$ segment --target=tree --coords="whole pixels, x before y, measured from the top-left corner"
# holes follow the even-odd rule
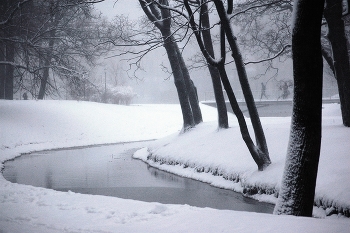
[[[225,100],[223,95],[221,82],[220,73],[217,67],[212,65],[208,62],[208,68],[211,75],[215,99],[218,111],[218,122],[219,128],[229,128],[228,121],[227,110]],[[203,39],[203,43],[208,54],[210,56],[215,59],[215,57],[210,28],[210,22],[208,8],[207,4],[201,4],[201,22],[203,27],[202,30]]]
[[[186,23],[183,19],[181,10],[180,10],[183,5],[180,1],[173,1],[171,6],[165,4],[161,4],[160,1],[151,0],[147,1],[143,1],[148,8],[158,8],[159,13],[162,9],[171,11],[171,15],[169,11],[171,19],[171,32],[172,38],[176,45],[177,54],[179,55],[179,62],[182,70],[181,70],[186,84],[186,88],[191,87],[187,90],[191,104],[191,109],[193,112],[195,124],[201,123],[202,119],[198,103],[198,97],[196,88],[190,78],[188,66],[186,66],[182,53],[186,50],[190,37],[188,37],[188,29]],[[158,29],[150,19],[145,17],[138,21],[140,29],[136,29],[136,26],[132,27],[131,28],[132,33],[128,33],[128,35],[124,36],[124,43],[121,44],[114,41],[112,38],[106,41],[113,44],[119,48],[126,47],[128,50],[123,50],[118,54],[113,56],[122,56],[127,55],[130,66],[135,66],[136,70],[141,69],[141,60],[144,60],[145,55],[154,50],[160,47],[164,47],[164,36],[159,34],[160,30],[153,30]],[[218,109],[218,122],[219,128],[228,128],[228,120],[225,101],[221,85],[220,80],[217,80],[215,89],[222,98],[216,98]],[[130,23],[119,17],[115,17],[121,20],[116,20],[116,27],[123,27],[124,25]],[[163,65],[163,70],[173,76],[174,72],[170,71]],[[178,46],[179,42],[186,42],[185,46],[181,47]],[[135,72],[133,77],[138,78]],[[132,45],[133,49],[129,49]],[[150,28],[150,21],[152,25]]]
[[[263,167],[271,163],[270,160],[265,136],[262,127],[257,109],[255,105],[254,98],[252,94],[244,64],[242,56],[240,51],[235,37],[233,31],[228,15],[225,10],[222,0],[214,0],[215,5],[221,21],[222,26],[224,29],[226,37],[231,49],[232,53],[231,53],[236,65],[238,75],[241,86],[253,127],[255,134],[257,145],[259,149],[260,158],[263,162]],[[228,13],[232,12],[232,0],[229,0]]]
[[[324,16],[327,22],[328,28],[328,34],[327,36],[330,42],[332,51],[333,63],[334,71],[336,79],[337,79],[339,95],[341,102],[341,109],[343,118],[343,124],[348,127],[350,127],[350,74],[349,55],[347,49],[347,41],[344,28],[345,30],[344,22],[342,18],[342,14],[343,10],[342,5],[342,0],[326,0],[326,5],[324,11]]]
[[[237,3],[236,11],[230,17],[236,17],[242,29],[240,36],[242,46],[248,51],[254,50],[256,54],[260,54],[261,61],[269,61],[268,69],[272,67],[271,59],[283,56],[286,58],[290,57],[289,45],[291,36],[290,21],[293,4],[292,0],[247,0]],[[326,21],[323,25],[328,31],[328,35],[321,33],[322,43],[322,53],[323,57],[333,72],[334,76],[337,81],[339,93],[343,122],[344,126],[349,127],[350,117],[350,88],[350,79],[349,56],[345,54],[347,50],[344,23],[342,17],[343,12],[342,7],[342,0],[331,0],[326,2],[326,7],[324,13]]]
[[[179,64],[181,68],[182,74],[185,82],[187,93],[188,91],[188,98],[190,102],[194,123],[197,124],[201,123],[203,121],[201,111],[199,105],[198,93],[193,81],[191,80],[189,72],[185,63],[183,57],[177,44],[175,44],[176,46],[176,51],[178,59]]]
[[[91,15],[91,5],[81,1],[52,0],[46,4],[37,5],[42,8],[42,15],[45,15],[40,21],[42,26],[40,32],[42,36],[40,44],[41,48],[41,53],[39,55],[43,61],[42,71],[40,74],[40,87],[37,99],[43,99],[48,90],[47,87],[53,80],[49,80],[50,72],[74,81],[79,80],[75,77],[80,76],[87,72],[87,67],[93,65],[95,59],[111,46],[106,46],[103,49],[99,46],[94,46],[93,42],[99,40],[99,33],[101,29],[94,29],[99,27],[103,28],[103,24],[96,18]]]
[[[18,27],[14,26],[11,22],[15,21],[14,16],[15,14],[23,4],[27,2],[15,1],[3,0],[0,4],[0,38],[8,38],[8,40],[0,40],[0,61],[4,61],[0,66],[0,98],[12,100],[13,98],[13,90],[14,68],[13,64],[15,56],[15,43],[11,39],[15,37],[15,33],[18,32]]]
[[[258,61],[247,61],[247,63],[252,64],[261,63],[261,68],[264,68],[263,75],[266,73],[271,72],[271,79],[275,77],[278,71],[275,66],[274,58],[278,58],[282,61],[290,58],[290,50],[291,38],[290,21],[292,13],[292,0],[244,0],[236,3],[232,14],[229,15],[230,19],[235,20],[236,26],[241,30],[237,35],[239,43],[243,51],[249,52],[248,54],[254,54],[254,58]],[[257,75],[259,78],[261,75]]]
[[[178,47],[171,31],[171,17],[170,10],[166,8],[160,8],[157,1],[153,1],[149,0],[145,1],[143,0],[139,0],[141,6],[149,20],[158,28],[162,35],[163,45],[167,52],[168,57],[172,70],[174,78],[175,85],[177,89],[179,99],[182,112],[184,125],[183,126],[183,131],[185,131],[202,121],[196,92],[189,77],[187,69],[185,66]],[[168,6],[168,0],[162,0],[158,3],[161,5]]]
[[[215,60],[207,51],[204,45],[204,43],[201,37],[201,16],[207,12],[207,7],[202,8],[204,4],[202,0],[199,5],[201,9],[196,11],[200,11],[200,22],[198,23],[199,27],[198,27],[194,20],[194,15],[188,0],[184,0],[184,4],[189,15],[189,22],[196,38],[199,46],[204,56],[211,65],[216,66],[220,74],[221,80],[229,98],[231,106],[238,120],[243,140],[244,140],[254,160],[258,166],[258,170],[262,170],[268,166],[271,162],[269,156],[265,137],[250,88],[245,69],[237,44],[236,44],[232,29],[223,4],[221,1],[214,1],[215,6],[220,18],[221,30],[220,41],[221,39],[221,57],[219,60]],[[227,37],[237,69],[240,81],[251,119],[256,138],[256,146],[253,142],[251,138],[242,112],[239,107],[238,103],[231,86],[225,68],[225,58],[226,54],[225,47],[225,36]]]
[[[289,144],[282,182],[277,203],[274,210],[274,214],[282,214],[302,216],[312,216],[312,213],[321,143],[321,123],[322,101],[322,83],[323,67],[320,36],[321,38],[321,27],[324,1],[317,1],[299,0],[294,2],[294,7],[293,9],[295,17],[293,22],[292,39],[294,88],[293,111]]]
[[[77,80],[76,77],[82,75],[87,69],[87,67],[93,65],[94,58],[103,52],[102,47],[93,45],[93,41],[98,41],[100,28],[97,24],[97,19],[92,17],[91,12],[91,3],[101,1],[77,0],[72,1],[64,0],[55,0],[45,1],[31,0],[1,1],[0,10],[3,14],[0,23],[0,73],[8,72],[3,76],[1,76],[1,98],[13,98],[14,89],[23,89],[31,93],[34,98],[42,99],[47,94],[53,93],[52,90],[57,91],[56,80],[53,79],[54,75],[62,80],[67,79]],[[103,49],[108,50],[108,46],[104,45]],[[8,88],[4,88],[5,81]]]
[[[63,15],[62,14],[58,14],[55,12],[56,11],[59,4],[59,0],[58,2],[51,1],[50,0],[47,15],[48,13],[48,26],[47,24],[48,30],[48,43],[46,55],[43,59],[44,59],[44,63],[43,74],[41,79],[39,92],[38,95],[38,99],[43,99],[45,94],[46,88],[47,82],[48,84],[50,66],[52,62],[52,58],[54,50],[55,39],[57,31],[57,28],[59,24],[63,17]]]

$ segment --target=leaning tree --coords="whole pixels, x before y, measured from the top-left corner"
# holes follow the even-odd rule
[[[173,74],[175,85],[177,89],[179,99],[182,112],[184,125],[183,126],[183,131],[185,131],[199,123],[202,122],[202,117],[198,102],[197,94],[194,85],[189,76],[189,74],[182,57],[171,28],[172,19],[170,10],[165,6],[169,5],[167,0],[154,1],[148,0],[139,0],[141,6],[147,17],[162,34],[163,45],[166,50]]]
[[[258,170],[262,170],[268,166],[271,162],[264,133],[251,91],[242,57],[235,38],[228,15],[232,10],[232,1],[229,1],[227,13],[222,1],[213,1],[220,19],[221,30],[220,43],[221,55],[219,59],[215,59],[207,50],[204,40],[209,38],[202,36],[202,31],[208,28],[208,22],[204,22],[205,29],[202,28],[203,23],[202,18],[207,19],[208,10],[207,3],[199,0],[194,12],[199,12],[198,23],[195,22],[195,16],[188,0],[184,0],[185,6],[188,13],[188,17],[189,23],[197,40],[199,46],[208,63],[209,63],[217,68],[220,74],[220,78],[228,95],[231,106],[238,120],[243,140],[246,144],[254,160],[258,166]],[[248,111],[250,116],[256,139],[256,146],[250,136],[244,116],[239,106],[236,98],[229,81],[225,66],[226,47],[225,43],[226,37],[229,44],[231,51],[237,70],[239,79],[247,105]]]

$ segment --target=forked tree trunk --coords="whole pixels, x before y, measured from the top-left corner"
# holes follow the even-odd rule
[[[208,68],[210,73],[213,86],[214,93],[218,114],[218,124],[219,128],[228,128],[229,126],[228,122],[227,109],[220,79],[220,75],[219,70],[214,66],[208,63]],[[203,30],[202,32],[204,45],[208,53],[211,57],[215,58],[214,54],[214,50],[210,30],[210,21],[209,17],[207,4],[202,4],[202,22]]]
[[[323,65],[320,40],[322,16],[324,4],[324,0],[313,1],[305,0],[299,0],[294,3],[294,7],[293,11],[295,16],[293,24],[292,41],[294,88],[293,111],[289,143],[283,177],[278,199],[274,210],[274,214],[281,214],[303,216],[312,216],[313,205],[321,143],[321,124],[322,102],[322,85]]]
[[[207,51],[200,35],[200,33],[194,20],[192,9],[189,5],[188,0],[184,1],[187,12],[191,15],[189,22],[193,30],[197,40],[199,46],[202,52],[208,63],[212,65],[217,67],[221,80],[226,91],[232,108],[237,117],[242,137],[254,160],[258,166],[258,169],[261,171],[271,163],[269,156],[261,149],[262,147],[256,146],[252,140],[249,133],[243,113],[240,109],[237,101],[228,78],[225,68],[225,57],[226,53],[225,48],[225,32],[223,24],[221,27],[220,43],[221,57],[220,61],[216,61]],[[201,11],[202,15],[204,13],[202,7]],[[225,11],[224,13],[227,17]],[[267,146],[266,149],[267,152]]]
[[[222,0],[214,0],[215,5],[221,21],[222,27],[224,27],[225,33],[232,52],[232,56],[235,62],[239,79],[247,106],[250,117],[254,131],[258,148],[263,152],[266,161],[270,161],[268,149],[266,140],[254,99],[249,83],[242,57],[240,52],[227,15]]]
[[[164,40],[164,44],[172,70],[174,78],[174,82],[176,87],[182,112],[183,118],[183,132],[195,126],[193,115],[187,92],[186,85],[183,75],[180,63],[179,63],[176,45],[172,40],[173,39],[169,30],[163,30],[162,33]]]
[[[161,8],[156,4],[150,0],[142,1],[144,0],[138,0],[141,6],[146,15],[149,19],[160,31],[162,35],[163,39],[163,44],[167,52],[168,57],[172,70],[174,78],[175,85],[177,89],[179,99],[183,117],[184,123],[183,128],[183,132],[187,131],[186,130],[195,126],[195,122],[193,114],[193,109],[196,113],[196,122],[200,123],[202,120],[200,109],[198,103],[198,99],[196,94],[193,87],[189,76],[189,74],[185,81],[184,75],[184,71],[186,73],[187,69],[184,69],[185,64],[184,63],[181,55],[181,59],[179,59],[181,54],[173,37],[171,31],[171,15],[169,9]],[[163,5],[167,6],[169,5],[167,0],[162,0],[158,2]],[[189,97],[189,92],[195,93],[195,95],[192,95],[193,99]],[[193,101],[193,106],[191,108],[190,99]],[[190,83],[186,85],[186,81]]]
[[[347,49],[347,41],[345,33],[344,21],[342,19],[342,0],[326,0],[326,6],[324,10],[324,15],[328,25],[328,38],[331,44],[333,59],[333,63],[335,76],[337,81],[340,100],[341,106],[342,117],[344,126],[350,127],[350,74],[349,55]]]
[[[242,137],[249,151],[258,167],[258,171],[263,171],[271,162],[259,148],[260,147],[256,146],[250,136],[245,119],[244,115],[239,106],[230,83],[225,69],[224,64],[219,64],[218,68],[223,85],[226,91],[233,111],[237,118],[239,125]]]
[[[179,49],[177,44],[174,42],[174,46],[176,47],[178,57],[178,61],[181,67],[182,75],[183,73],[183,78],[185,82],[186,88],[188,95],[189,101],[190,103],[193,116],[194,122],[196,125],[202,122],[203,122],[203,120],[200,107],[199,106],[199,102],[197,92],[197,90],[193,82],[190,77],[190,75],[187,68],[182,55]]]

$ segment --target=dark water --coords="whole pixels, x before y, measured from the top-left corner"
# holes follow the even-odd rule
[[[187,204],[193,206],[256,212],[267,213],[272,213],[273,209],[273,205],[259,202],[245,197],[238,193],[228,190],[213,187],[204,183],[175,175],[153,168],[142,162],[131,158],[135,150],[147,144],[138,142],[125,144],[76,149],[50,151],[40,152],[22,156],[11,161],[6,162],[3,172],[4,177],[11,182],[48,188],[61,191],[70,191],[88,194],[104,195],[150,202],[157,202],[169,204]]]

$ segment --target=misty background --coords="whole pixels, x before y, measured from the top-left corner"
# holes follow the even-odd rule
[[[118,51],[112,50],[105,56],[101,56],[97,63],[85,76],[88,81],[102,88],[112,88],[115,86],[126,86],[132,93],[132,97],[131,104],[168,103],[178,103],[178,97],[174,83],[168,58],[165,50],[162,46],[146,54],[140,61],[140,66],[137,70],[129,59],[131,55],[118,56]],[[266,95],[263,99],[275,100],[280,99],[283,91],[281,87],[285,82],[292,83],[292,62],[290,58],[285,59],[274,59],[272,63],[274,68],[266,72],[266,64],[262,63],[254,64],[248,64],[246,67],[252,91],[255,99],[260,100],[262,89],[262,83],[266,84]],[[200,52],[198,45],[194,40],[182,41],[178,43],[181,49],[192,79],[197,88],[199,101],[209,101],[214,100],[212,85],[209,72],[207,68],[204,64],[195,64],[193,56]],[[112,22],[115,17],[122,15],[128,18],[128,20],[139,23],[145,16],[138,2],[139,1],[119,0],[106,0],[93,6],[96,15],[100,15],[104,19]],[[336,97],[337,93],[336,80],[331,76],[325,63],[324,82],[324,98]],[[238,100],[244,99],[243,98],[234,64],[232,62],[227,70],[231,83]],[[46,95],[44,99],[77,99],[71,96],[63,80],[58,80],[57,83],[59,95]],[[251,61],[260,60],[250,53],[242,50],[245,61]],[[14,99],[23,99],[23,91],[19,90],[14,95]],[[291,94],[293,89],[292,85],[288,88]],[[290,94],[287,99],[291,99],[292,95]],[[29,99],[35,99],[29,95]],[[85,97],[79,100],[86,100]]]

